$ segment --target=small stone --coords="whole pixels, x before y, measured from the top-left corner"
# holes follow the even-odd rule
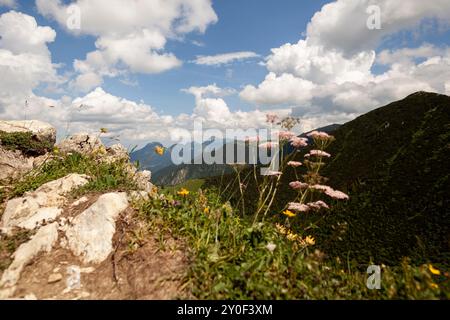
[[[53,274],[51,274],[48,279],[48,283],[51,284],[61,281],[63,277],[61,274],[57,273]]]

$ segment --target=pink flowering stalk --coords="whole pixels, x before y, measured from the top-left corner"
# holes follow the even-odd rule
[[[302,163],[300,162],[294,161],[290,161],[286,164],[289,166],[296,168],[302,166]]]
[[[288,131],[280,131],[278,134],[279,139],[282,141],[288,141],[296,137],[296,134],[292,132]]]
[[[290,139],[290,142],[292,147],[299,149],[300,148],[308,146],[307,140],[306,138],[294,137]]]
[[[310,211],[311,209],[308,205],[300,203],[292,202],[288,204],[288,210],[292,210],[293,211],[306,213]]]
[[[330,158],[331,156],[332,155],[324,151],[320,150],[311,150],[309,154],[311,155],[309,156],[325,157]]]
[[[297,190],[304,190],[308,189],[309,185],[307,183],[303,183],[299,181],[293,181],[295,182],[291,182],[289,185],[292,189]]]
[[[279,120],[279,118],[276,114],[270,113],[268,114],[266,114],[266,122],[273,125],[274,124]]]

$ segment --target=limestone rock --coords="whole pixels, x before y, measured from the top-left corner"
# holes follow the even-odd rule
[[[37,140],[42,142],[47,141],[54,144],[56,140],[56,129],[51,125],[47,123],[41,121],[35,120],[29,120],[27,121],[0,121],[0,131],[9,133],[18,132],[30,132],[34,135]]]
[[[27,242],[21,245],[13,255],[14,260],[7,270],[4,273],[0,281],[0,287],[10,288],[16,285],[16,284],[20,278],[20,274],[25,266],[32,261],[32,259],[42,252],[50,252],[58,238],[58,226],[56,222],[39,229],[37,233]]]
[[[43,185],[35,191],[26,193],[23,197],[13,199],[8,201],[0,224],[3,232],[10,234],[15,227],[19,227],[31,230],[37,227],[41,223],[55,220],[60,215],[62,211],[61,207],[65,205],[66,199],[64,195],[75,189],[88,183],[89,177],[85,175],[71,174],[65,177],[48,183]]]
[[[119,161],[129,161],[129,155],[127,149],[120,144],[116,144],[111,146],[106,149],[107,154],[104,160],[106,162],[111,163]]]
[[[63,278],[63,276],[59,273],[55,273],[50,275],[47,282],[50,284],[51,284],[61,281]]]
[[[152,192],[153,186],[154,185],[150,182],[151,178],[151,172],[147,170],[143,171],[139,171],[134,174],[134,181],[136,182],[138,189],[149,193]]]
[[[84,263],[100,263],[106,259],[112,250],[112,239],[115,232],[115,222],[120,213],[128,207],[128,202],[126,193],[111,193],[103,195],[90,207],[72,220],[72,226],[68,227],[66,231],[66,235],[68,242],[68,246],[76,256],[80,256]]]
[[[103,143],[101,141],[99,137],[85,133],[80,133],[69,137],[60,142],[57,146],[60,152],[65,153],[77,152],[84,155],[91,154],[96,151],[104,149]]]
[[[0,146],[0,181],[8,182],[17,179],[33,169],[34,165],[34,158],[28,158],[23,155],[20,151],[16,151],[8,150]]]

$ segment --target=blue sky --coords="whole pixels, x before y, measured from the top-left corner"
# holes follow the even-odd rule
[[[212,127],[224,128],[231,125],[242,128],[263,125],[264,113],[294,114],[304,119],[302,130],[334,122],[345,122],[376,107],[418,90],[434,91],[449,94],[450,88],[449,28],[450,5],[445,0],[436,0],[431,4],[416,0],[411,0],[400,5],[394,0],[341,0],[335,1],[259,0],[198,0],[196,6],[186,0],[170,0],[162,7],[153,7],[152,12],[146,11],[155,0],[137,0],[134,9],[124,0],[111,0],[111,8],[105,8],[104,1],[0,0],[0,33],[15,35],[13,29],[20,24],[24,34],[30,33],[29,39],[14,40],[14,35],[0,43],[0,50],[4,50],[3,66],[11,77],[20,76],[30,80],[30,84],[4,83],[0,103],[2,117],[20,117],[15,111],[23,98],[33,101],[36,106],[30,112],[58,123],[58,128],[69,118],[78,130],[87,130],[103,124],[128,141],[168,140],[171,130],[189,129],[194,118],[200,117]],[[66,28],[66,8],[74,3],[81,9],[81,32],[72,32]],[[195,62],[198,56],[216,57],[225,54],[250,54],[251,58],[231,59],[227,64],[203,65]],[[378,5],[381,13],[379,30],[369,30],[365,24],[370,14],[365,10],[372,4]],[[14,57],[30,61],[22,70],[10,67]],[[45,104],[54,104],[58,109],[58,116],[50,115],[40,109]],[[73,115],[73,105],[85,103],[86,109]],[[97,54],[97,60],[86,59],[89,53]],[[135,46],[124,45],[123,39],[129,39]],[[188,20],[182,32],[176,27]],[[74,60],[79,60],[81,67],[74,67]],[[148,135],[136,131],[142,127]],[[152,71],[167,63],[159,72]],[[134,113],[141,121],[131,119]],[[104,45],[96,47],[96,41]]]

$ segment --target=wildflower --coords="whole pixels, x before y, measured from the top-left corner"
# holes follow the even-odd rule
[[[177,207],[181,205],[181,203],[179,201],[175,200],[174,199],[171,203],[171,204],[173,207]]]
[[[265,174],[268,176],[275,176],[280,177],[282,174],[282,172],[276,171],[270,171],[270,170]]]
[[[275,124],[278,120],[279,118],[276,114],[270,113],[268,114],[266,114],[266,122],[271,124]]]
[[[183,188],[181,190],[176,193],[181,196],[186,196],[190,194],[188,193],[190,193],[187,189]]]
[[[247,189],[247,185],[243,184],[245,183],[240,183],[240,189],[242,190],[246,190]]]
[[[60,152],[58,147],[54,147],[53,149],[53,153],[55,154],[59,154]]]
[[[287,232],[286,228],[283,226],[277,223],[276,222],[275,226],[277,230],[280,234],[285,235]]]
[[[309,156],[325,157],[330,158],[331,156],[330,154],[324,151],[320,150],[311,150],[309,154],[311,155]]]
[[[101,128],[100,131],[103,135],[104,134],[108,133],[108,129],[106,128]]]
[[[307,189],[309,185],[307,183],[303,183],[298,181],[294,181],[289,184],[290,187],[296,190],[303,190]]]
[[[270,242],[266,245],[266,248],[272,253],[276,248],[277,247],[274,243]]]
[[[326,132],[313,131],[306,136],[311,137],[316,140],[325,141],[329,141],[334,140],[334,137],[326,133]]]
[[[307,140],[306,138],[294,137],[290,139],[291,146],[295,148],[307,147],[306,146],[308,145]]]
[[[288,204],[288,210],[291,210],[299,212],[306,212],[310,211],[311,208],[308,206],[304,204],[298,203],[294,203],[292,202]]]
[[[296,214],[289,210],[286,210],[282,213],[288,217],[292,218],[296,216]]]
[[[440,270],[439,270],[435,268],[434,268],[430,263],[428,267],[430,272],[434,275],[439,275],[441,274]]]
[[[266,142],[261,144],[260,143],[259,148],[266,149],[270,150],[271,149],[275,148],[279,146],[279,144],[275,142]]]
[[[430,284],[431,288],[436,289],[440,288],[439,287],[436,283],[432,283]]]
[[[308,245],[313,246],[311,245],[315,245],[315,241],[314,237],[310,236],[307,236],[304,240],[304,242]]]
[[[209,207],[205,207],[203,211],[205,215],[206,214],[209,214],[210,212],[210,208]]]
[[[156,146],[155,148],[155,152],[159,155],[161,156],[163,155],[165,150],[164,149],[164,148],[160,146]]]
[[[280,131],[278,134],[279,139],[282,141],[288,141],[296,137],[296,134],[292,132],[288,131]]]
[[[349,196],[343,192],[336,190],[334,190],[330,188],[332,190],[327,190],[326,189],[325,194],[334,199],[341,200],[348,200],[349,198]]]
[[[293,161],[289,161],[287,165],[292,167],[296,167],[294,168],[302,166],[302,163],[301,162]]]
[[[289,241],[297,241],[298,239],[298,235],[289,230],[286,236]]]
[[[324,202],[320,200],[315,202],[309,203],[308,202],[307,206],[314,210],[319,210],[323,208],[325,209],[329,209],[329,206]]]

